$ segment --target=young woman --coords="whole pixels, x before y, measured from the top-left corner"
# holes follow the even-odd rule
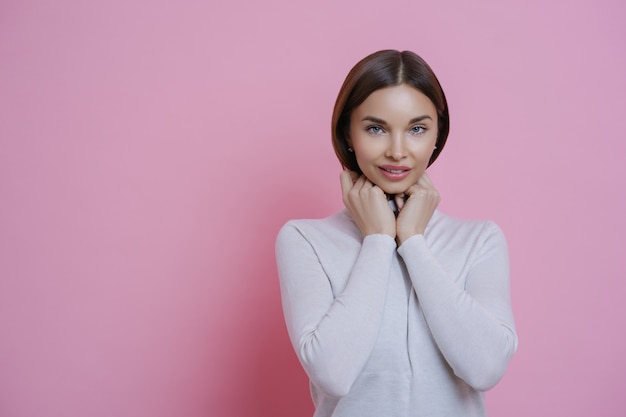
[[[407,51],[384,50],[362,59],[349,73],[339,93],[332,118],[333,147],[344,169],[340,176],[345,209],[325,219],[288,221],[277,237],[276,252],[285,319],[293,346],[309,378],[317,417],[486,416],[483,393],[498,382],[518,344],[510,305],[507,243],[500,229],[492,222],[459,220],[438,212],[439,194],[425,171],[444,148],[450,126],[445,96],[433,71],[417,54]]]

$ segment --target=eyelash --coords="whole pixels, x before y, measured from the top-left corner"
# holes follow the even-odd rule
[[[367,126],[366,131],[373,134],[380,134],[384,132],[383,128],[377,125]],[[419,125],[415,126],[413,126],[410,130],[413,134],[417,135],[421,135],[427,131],[426,127]],[[416,129],[420,129],[417,132]]]
[[[421,134],[425,133],[427,129],[423,126],[419,125],[411,128],[411,131],[418,135]],[[417,128],[419,128],[419,131],[415,132],[417,131],[413,130]]]
[[[369,125],[366,129],[367,132],[374,134],[379,134],[383,132],[383,130],[380,126],[374,125],[370,126]],[[378,131],[375,131],[376,130]]]

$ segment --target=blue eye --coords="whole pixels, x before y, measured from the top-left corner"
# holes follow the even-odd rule
[[[367,132],[375,134],[379,134],[383,133],[383,129],[380,126],[375,125],[367,127]]]
[[[415,134],[421,134],[425,132],[426,130],[427,129],[423,126],[419,126],[419,125],[411,128],[411,132]]]

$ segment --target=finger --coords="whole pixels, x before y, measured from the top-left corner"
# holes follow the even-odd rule
[[[367,178],[366,176],[362,175],[356,180],[356,181],[354,185],[355,190],[359,192],[370,191],[377,189],[379,189],[382,194],[384,194],[384,192]]]
[[[360,176],[360,174],[354,171],[352,171],[348,170],[347,172],[349,173],[351,178],[353,182],[357,180]]]
[[[350,190],[351,190],[354,184],[353,181],[352,176],[349,171],[345,170],[341,172],[340,177],[340,182],[342,190],[342,193],[344,197],[345,198]]]
[[[418,184],[414,184],[407,189],[404,194],[405,196],[405,202],[414,195],[417,190],[424,188],[424,187]]]
[[[412,196],[415,192],[415,191],[421,189],[419,188],[424,188],[423,186],[419,184],[419,180],[417,183],[410,186],[404,193],[404,198],[405,200]]]
[[[404,197],[405,199],[405,194],[403,193],[401,194],[397,194],[394,196],[394,200],[398,211],[402,210],[403,207],[405,203]]]
[[[360,176],[353,180],[352,190],[357,193],[360,192],[364,185],[366,180],[364,176]]]
[[[428,188],[434,188],[434,183],[433,185],[432,181],[425,171],[424,173],[419,179],[417,184],[421,185]]]

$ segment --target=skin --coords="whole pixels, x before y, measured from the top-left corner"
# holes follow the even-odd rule
[[[353,150],[363,175],[348,171],[343,171],[340,177],[344,203],[364,237],[371,234],[387,234],[396,239],[398,246],[412,236],[423,233],[440,200],[439,194],[425,172],[436,143],[437,135],[437,113],[434,104],[420,91],[406,84],[376,90],[358,107],[351,114],[348,143]],[[397,220],[387,201],[393,197],[400,211]]]

